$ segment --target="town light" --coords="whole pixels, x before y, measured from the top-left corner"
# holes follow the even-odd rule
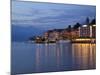
[[[83,25],[82,27],[87,27],[87,25]]]
[[[93,25],[94,28],[96,25]]]

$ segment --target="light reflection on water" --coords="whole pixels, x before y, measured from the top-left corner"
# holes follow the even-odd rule
[[[67,43],[63,42],[65,43],[49,44],[38,44],[22,43],[13,43],[12,46],[12,67],[11,65],[12,74],[27,73],[39,72],[60,71],[78,70],[81,69],[93,69],[95,68],[96,49],[95,50],[96,45],[94,44],[73,44],[69,43],[65,42]]]
[[[77,68],[82,69],[87,69],[94,68],[96,63],[96,57],[95,59],[96,55],[96,50],[95,49],[96,45],[94,44],[72,44],[72,50],[73,60],[73,64],[76,65]]]

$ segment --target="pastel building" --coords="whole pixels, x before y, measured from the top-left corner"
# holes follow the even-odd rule
[[[49,36],[49,33],[47,32],[44,33],[44,38],[47,40]]]
[[[94,37],[95,39],[96,33],[96,25],[81,25],[83,26],[79,27],[79,37],[87,38],[90,37]]]
[[[79,30],[77,29],[73,29],[71,32],[71,38],[78,38],[79,36]]]
[[[56,30],[50,30],[44,34],[45,39],[49,39],[47,40],[53,41],[58,40],[60,36],[60,32]]]
[[[71,38],[71,32],[67,32],[69,31],[65,29],[61,32],[61,35],[62,39],[67,39]]]
[[[92,25],[92,37],[95,38],[96,36],[96,25]]]
[[[65,29],[61,32],[61,37],[62,35],[63,39],[69,39],[78,38],[79,36],[79,30],[77,29],[71,29],[71,31],[69,31],[66,29]]]

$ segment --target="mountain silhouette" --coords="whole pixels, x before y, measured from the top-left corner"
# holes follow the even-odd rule
[[[40,28],[29,26],[27,27],[23,26],[25,27],[22,26],[12,25],[11,29],[12,28],[11,34],[12,33],[11,35],[12,41],[27,41],[30,37],[38,35],[44,35],[42,34],[46,31],[42,28]]]

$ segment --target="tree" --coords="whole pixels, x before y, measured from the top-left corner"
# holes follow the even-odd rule
[[[94,19],[93,19],[90,24],[96,24],[96,20]]]
[[[88,17],[86,19],[86,24],[89,25],[89,21],[90,21]]]
[[[67,29],[70,33],[71,31],[71,25],[69,25]]]
[[[73,29],[77,29],[82,25],[80,23],[76,23],[73,27]]]

